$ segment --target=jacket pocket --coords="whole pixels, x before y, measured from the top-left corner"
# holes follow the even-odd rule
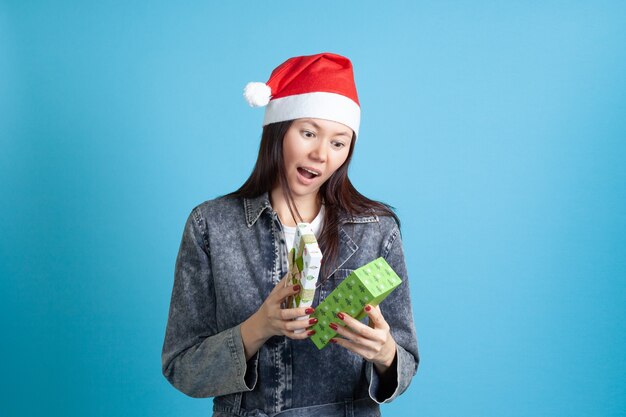
[[[337,269],[334,274],[324,281],[320,287],[320,295],[319,302],[321,302],[348,276],[354,271],[351,269]]]

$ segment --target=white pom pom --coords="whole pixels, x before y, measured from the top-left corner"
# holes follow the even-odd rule
[[[267,84],[260,82],[249,82],[244,89],[244,97],[251,107],[258,107],[267,105],[269,103],[271,95],[271,88]]]

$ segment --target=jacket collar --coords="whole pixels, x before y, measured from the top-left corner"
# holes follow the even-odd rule
[[[268,209],[272,212],[272,208],[269,199],[269,194],[266,192],[254,198],[244,198],[244,204],[246,221],[248,227],[252,227],[261,215],[264,210]],[[343,210],[339,214],[339,224],[354,223],[371,223],[378,222],[379,220],[377,215],[373,214],[369,216],[351,216]]]
[[[251,228],[261,215],[263,211],[267,209],[272,210],[271,205],[269,200],[269,196],[267,192],[253,198],[243,198],[244,204],[245,214],[247,226]]]

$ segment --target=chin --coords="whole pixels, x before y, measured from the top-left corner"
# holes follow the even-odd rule
[[[317,188],[305,188],[301,185],[299,184],[294,185],[290,185],[290,190],[293,196],[296,197],[303,197],[312,195],[316,195],[319,191],[319,187]]]

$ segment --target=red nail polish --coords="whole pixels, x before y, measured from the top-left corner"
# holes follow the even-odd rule
[[[332,322],[331,322],[329,326],[332,329],[336,331],[337,329],[338,331],[338,327],[336,323]]]
[[[310,336],[314,335],[316,333],[315,330],[312,330],[306,333],[308,334],[306,335]]]
[[[365,307],[365,311],[369,312],[372,308],[370,305],[368,305]]]
[[[296,292],[300,291],[300,285],[294,285],[292,289],[293,289],[294,292]]]
[[[336,344],[338,342],[334,339],[330,339],[329,342],[332,343]]]
[[[312,318],[309,320],[309,324],[312,325],[317,323],[318,321],[318,319],[316,318]]]
[[[308,314],[312,314],[315,310],[314,309],[309,307],[309,309],[308,307],[305,311],[305,314],[310,315]]]
[[[344,320],[344,316],[345,317],[343,313],[339,312],[338,314],[337,312],[337,317],[342,320]]]

